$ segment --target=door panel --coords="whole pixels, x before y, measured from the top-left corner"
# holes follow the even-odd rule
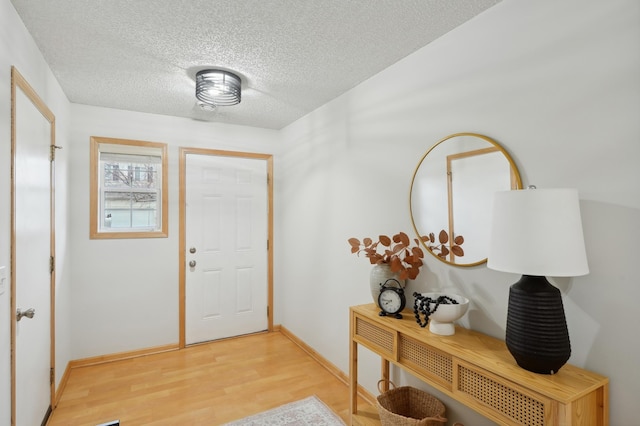
[[[266,161],[262,159],[196,154],[187,154],[186,159],[185,184],[185,253],[185,324],[186,343],[190,344],[265,330],[268,328],[267,306],[268,282],[268,194]]]
[[[221,300],[221,281],[222,273],[218,270],[204,270],[203,272],[201,294],[195,299],[202,304],[200,315],[204,320],[212,319],[221,314],[220,304]]]
[[[12,343],[14,348],[12,360],[13,388],[12,420],[14,424],[24,425],[41,424],[51,406],[53,394],[53,385],[50,379],[53,365],[52,294],[54,280],[50,270],[50,259],[53,255],[52,168],[50,153],[54,133],[53,116],[29,86],[16,71],[12,70],[15,86],[13,124],[13,200],[12,228],[14,233],[12,244],[12,311],[34,309],[33,317],[13,318],[14,325]]]

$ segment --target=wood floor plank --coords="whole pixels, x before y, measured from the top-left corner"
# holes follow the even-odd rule
[[[49,426],[91,426],[117,419],[125,426],[140,425],[218,425],[254,414],[313,395],[317,396],[347,423],[349,419],[349,391],[346,385],[281,333],[273,332],[214,342],[185,349],[72,369],[58,405],[48,423]]]

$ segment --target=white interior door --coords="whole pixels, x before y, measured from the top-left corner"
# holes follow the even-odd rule
[[[185,275],[185,343],[190,344],[261,331],[268,329],[268,200],[267,163],[264,159],[196,154],[187,154],[185,172]]]
[[[22,90],[15,90],[14,141],[14,204],[13,227],[14,231],[13,252],[13,281],[14,313],[27,312],[25,316],[16,316],[14,334],[13,372],[15,381],[13,422],[17,425],[40,425],[48,413],[52,398],[51,370],[52,366],[51,292],[52,276],[50,269],[50,259],[52,255],[51,202],[52,187],[51,176],[50,147],[52,143],[52,116],[48,110],[49,117],[44,116],[30,97]]]

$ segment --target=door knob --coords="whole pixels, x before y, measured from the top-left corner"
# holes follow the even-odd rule
[[[191,247],[189,250],[190,253],[192,254],[196,253],[196,249],[195,247]]]
[[[19,309],[18,307],[16,315],[17,321],[21,321],[22,317],[26,317],[30,319],[34,317],[35,313],[35,309],[34,308],[30,308],[25,311],[22,311],[20,307]]]
[[[189,266],[193,268],[194,267],[196,266],[196,262],[195,260],[191,260],[189,263]]]

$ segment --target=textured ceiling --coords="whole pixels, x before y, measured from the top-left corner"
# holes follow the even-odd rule
[[[284,127],[492,6],[501,0],[101,0],[11,0],[35,40],[70,101],[76,103],[275,129]],[[195,72],[205,68],[231,69],[242,78],[242,103],[235,106],[218,108],[213,112],[202,111],[195,103]]]

